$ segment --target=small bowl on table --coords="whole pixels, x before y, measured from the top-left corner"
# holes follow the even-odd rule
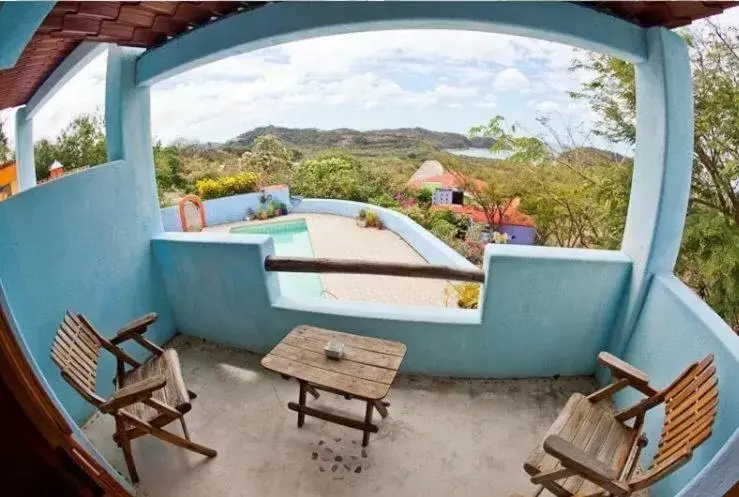
[[[337,342],[329,341],[324,347],[324,353],[327,358],[333,359],[337,360],[343,358],[344,348],[344,344]]]

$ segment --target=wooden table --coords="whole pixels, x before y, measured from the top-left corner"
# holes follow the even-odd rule
[[[306,414],[318,418],[362,431],[363,435],[362,446],[368,446],[370,434],[378,432],[378,427],[372,423],[372,415],[375,408],[383,418],[387,416],[389,403],[384,401],[408,348],[402,343],[355,335],[300,324],[295,328],[262,359],[261,363],[266,369],[279,373],[286,379],[295,378],[300,383],[298,403],[288,402],[288,408],[298,413],[297,427],[302,427]],[[341,395],[348,399],[357,398],[366,402],[365,419],[361,421],[306,406],[306,391],[318,399],[319,395],[317,389]],[[328,359],[322,350],[328,341],[344,343],[344,356],[341,360]]]

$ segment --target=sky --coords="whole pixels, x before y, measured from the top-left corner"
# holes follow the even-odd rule
[[[547,114],[558,129],[571,128],[589,130],[597,117],[584,102],[571,99],[567,92],[577,89],[588,74],[569,72],[570,61],[579,53],[571,46],[514,36],[474,32],[439,30],[405,30],[347,34],[294,42],[224,59],[179,75],[152,86],[152,135],[166,143],[178,138],[203,141],[222,142],[254,127],[270,125],[327,129],[346,127],[361,130],[418,126],[434,130],[467,133],[471,126],[482,124],[497,114],[533,133],[541,132],[534,119]],[[34,121],[34,139],[53,138],[79,113],[103,112],[106,56],[102,54],[81,71],[41,109]],[[722,23],[739,26],[739,7],[714,18]],[[0,111],[13,142],[13,110]],[[629,152],[621,148],[595,141],[598,146]]]

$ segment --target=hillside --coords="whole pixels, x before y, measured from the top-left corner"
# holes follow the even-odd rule
[[[321,130],[314,128],[299,129],[270,126],[254,128],[228,141],[225,145],[250,147],[257,137],[269,134],[274,135],[289,146],[306,149],[334,149],[338,148],[357,149],[395,149],[417,147],[423,144],[428,144],[441,149],[488,148],[492,142],[488,139],[478,138],[470,139],[463,135],[457,133],[432,131],[422,128],[407,128],[361,131],[343,128],[331,130]]]

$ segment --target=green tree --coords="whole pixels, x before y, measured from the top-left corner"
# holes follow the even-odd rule
[[[272,178],[277,183],[282,183],[287,176],[294,162],[299,159],[299,153],[285,146],[276,136],[267,134],[256,138],[250,151],[244,153],[242,159],[245,161],[246,167],[260,173],[262,177]]]
[[[53,142],[47,139],[40,140],[34,144],[36,174],[38,179],[46,179],[49,175],[49,169],[54,160],[59,161],[68,170],[81,167],[98,165],[107,162],[107,152],[102,119],[98,115],[88,114],[83,114],[74,118],[72,122],[64,128],[60,134]]]
[[[9,141],[4,129],[5,123],[3,120],[0,120],[0,163],[4,162],[12,158],[12,153],[9,145]]]
[[[107,162],[107,152],[102,119],[98,115],[84,114],[77,117],[64,129],[56,140],[57,156],[56,160],[62,163],[67,170],[82,167],[98,165]]]
[[[292,192],[305,197],[320,198],[334,198],[366,202],[372,199],[386,199],[388,189],[389,179],[384,175],[376,172],[372,172],[357,159],[347,155],[330,155],[302,161],[294,168],[289,182]]]
[[[182,160],[180,150],[174,146],[163,146],[160,141],[157,141],[153,148],[156,179],[158,187],[160,191],[160,197],[162,191],[174,188],[183,188],[185,185],[182,168]]]
[[[58,155],[57,147],[47,139],[43,138],[34,144],[34,155],[36,175],[37,179],[45,179],[49,177],[50,171],[50,167]]]
[[[693,76],[695,121],[692,184],[689,211],[677,271],[679,276],[713,306],[735,329],[739,330],[739,294],[736,269],[739,264],[739,253],[735,250],[739,235],[739,30],[708,22],[683,33],[688,44]],[[633,66],[602,55],[583,55],[573,62],[572,70],[586,69],[593,75],[572,96],[586,101],[602,118],[596,132],[610,139],[631,144],[635,143],[635,86]]]
[[[474,137],[480,136],[493,139],[492,150],[505,153],[510,167],[498,167],[486,173],[487,187],[476,191],[474,182],[466,181],[465,188],[472,195],[478,205],[483,206],[488,218],[503,219],[503,215],[517,198],[521,199],[521,209],[535,218],[538,244],[570,247],[616,248],[621,240],[626,214],[630,184],[630,165],[615,155],[590,147],[590,135],[580,128],[567,129],[564,133],[558,132],[547,117],[537,119],[541,132],[537,135],[528,134],[519,126],[507,125],[503,117],[497,115],[485,125],[472,128],[470,134]]]

